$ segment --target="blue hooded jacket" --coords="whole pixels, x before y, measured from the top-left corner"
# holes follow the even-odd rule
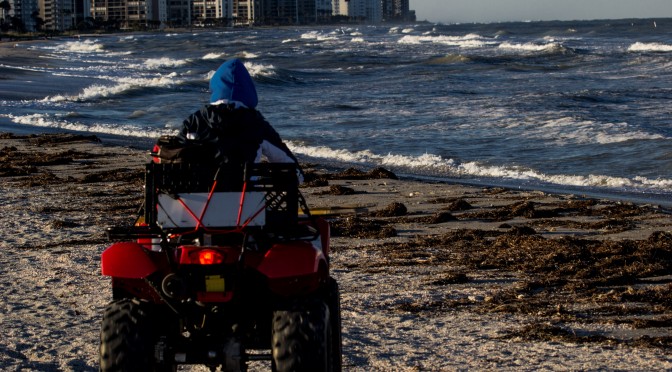
[[[237,101],[249,108],[255,108],[258,103],[258,99],[256,89],[253,81],[248,71],[239,59],[232,59],[222,64],[217,70],[210,80],[211,97],[210,102],[214,103],[221,100],[233,101]]]

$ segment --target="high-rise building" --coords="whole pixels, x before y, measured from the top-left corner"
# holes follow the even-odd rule
[[[352,21],[374,23],[384,22],[415,21],[415,12],[409,9],[409,0],[9,0],[11,8],[10,14],[19,17],[28,31],[35,31],[39,22],[44,30],[61,31],[77,27],[84,21],[91,18],[110,27],[125,29],[166,26],[173,27],[228,25],[262,25],[317,24],[330,22],[333,16]]]
[[[259,24],[275,25],[290,24],[312,24],[322,22],[331,16],[331,7],[330,0],[252,0],[254,4],[255,14],[254,23]]]
[[[336,0],[333,6],[334,15],[345,16],[354,21],[377,23],[382,22],[383,3],[389,0]]]
[[[383,0],[382,10],[383,16],[383,21],[415,21],[415,12],[409,9],[410,5],[408,0]]]
[[[192,7],[192,16],[194,25],[203,26],[211,26],[217,24],[228,24],[230,19],[232,18],[233,10],[233,0],[193,0]]]

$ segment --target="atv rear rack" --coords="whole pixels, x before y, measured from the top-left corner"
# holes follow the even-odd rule
[[[259,232],[280,238],[284,237],[313,239],[319,234],[317,226],[313,223],[305,200],[298,190],[297,165],[289,163],[273,163],[247,164],[242,166],[223,165],[219,167],[193,163],[160,164],[152,162],[146,165],[145,180],[145,206],[140,226],[108,229],[108,237],[113,240],[121,240],[130,238],[147,239],[172,236],[211,234],[222,234],[234,232]],[[299,210],[303,215],[300,219]]]

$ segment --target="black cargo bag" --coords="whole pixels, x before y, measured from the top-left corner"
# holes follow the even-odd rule
[[[165,135],[159,138],[151,153],[154,163],[165,163],[169,164],[182,163],[191,163],[212,164],[216,163],[218,155],[218,149],[211,143],[196,142],[188,141],[186,144],[176,137]]]

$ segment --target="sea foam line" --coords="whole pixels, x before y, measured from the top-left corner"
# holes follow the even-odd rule
[[[48,128],[60,129],[72,131],[85,132],[116,135],[128,137],[153,138],[158,138],[163,135],[172,135],[176,134],[176,130],[167,128],[163,129],[157,128],[142,128],[131,125],[124,125],[105,123],[98,123],[90,125],[66,120],[61,117],[44,114],[33,114],[20,116],[10,114],[2,116],[8,117],[12,122],[17,124]]]
[[[413,156],[394,154],[380,155],[367,150],[353,152],[342,149],[334,149],[324,146],[312,147],[289,142],[287,144],[294,153],[318,159],[323,159],[340,163],[360,164],[366,166],[384,166],[414,174],[420,174],[443,177],[470,178],[483,178],[502,179],[529,182],[535,182],[565,186],[626,189],[655,189],[669,191],[672,186],[672,180],[659,178],[653,179],[638,176],[633,178],[616,177],[603,175],[549,175],[530,169],[514,166],[498,166],[488,165],[475,161],[462,163],[433,154],[425,154],[418,156]]]

